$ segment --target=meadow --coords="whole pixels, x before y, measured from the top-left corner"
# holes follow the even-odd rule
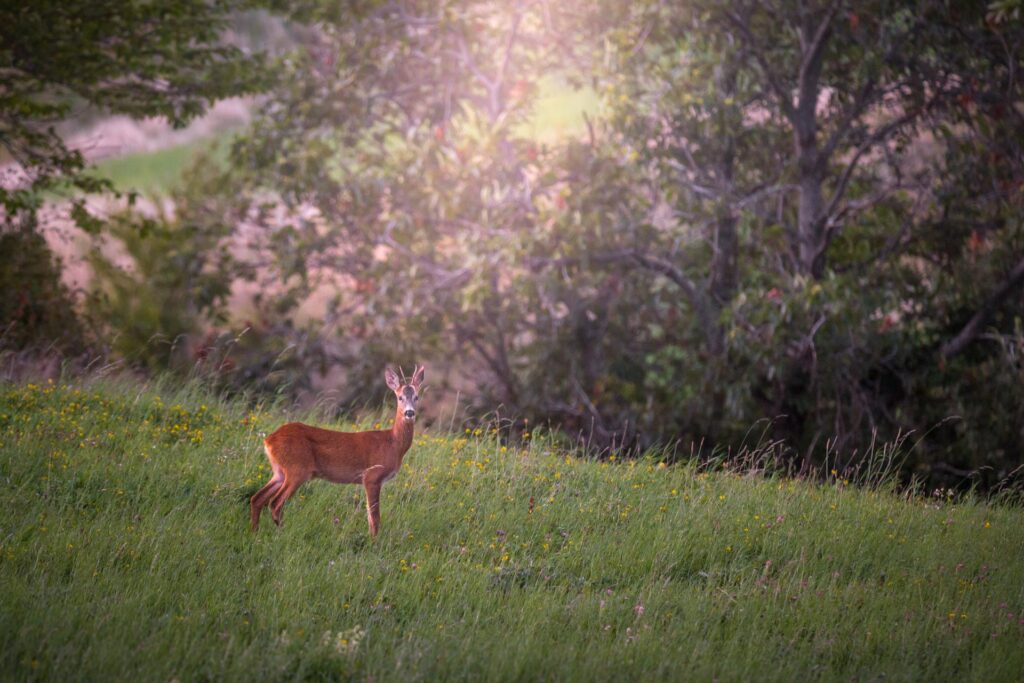
[[[538,430],[520,433],[522,446],[511,447],[485,428],[419,431],[399,475],[383,489],[381,535],[369,539],[360,487],[309,483],[286,506],[280,530],[266,516],[257,535],[249,532],[247,499],[269,476],[260,437],[291,416],[279,407],[219,399],[200,388],[96,381],[84,384],[0,384],[0,625],[0,677],[10,680],[635,680],[840,680],[1015,681],[1024,675],[1024,518],[1019,503],[945,494],[900,493],[889,483],[854,485],[839,472],[816,482],[685,463],[666,465],[655,455],[637,460],[590,460],[563,450]],[[307,418],[345,430],[357,425],[313,415]]]
[[[186,144],[174,146],[151,152],[143,152],[106,159],[97,163],[91,171],[95,176],[109,180],[115,189],[122,192],[133,191],[148,197],[165,196],[179,186],[184,172],[201,156],[206,156],[214,163],[221,167],[226,166],[232,131],[225,131],[214,138],[202,138]]]

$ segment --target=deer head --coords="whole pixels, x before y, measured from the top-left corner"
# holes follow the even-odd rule
[[[394,392],[398,401],[399,412],[406,421],[414,421],[416,416],[416,408],[419,396],[418,391],[424,377],[424,366],[417,366],[411,380],[406,380],[403,373],[401,377],[388,367],[385,372],[386,385]]]

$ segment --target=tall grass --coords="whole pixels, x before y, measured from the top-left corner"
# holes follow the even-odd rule
[[[381,536],[369,540],[360,488],[308,483],[285,508],[283,529],[265,522],[256,536],[247,531],[248,498],[269,476],[259,437],[286,419],[279,411],[219,400],[197,388],[135,387],[112,383],[87,386],[0,384],[0,671],[11,680],[403,680],[470,679],[643,680],[1019,680],[1024,669],[1024,520],[1021,508],[966,498],[900,496],[880,488],[855,487],[836,476],[823,483],[659,463],[655,460],[597,462],[572,458],[533,434],[523,449],[509,449],[490,433],[419,433],[399,475],[383,489]]]

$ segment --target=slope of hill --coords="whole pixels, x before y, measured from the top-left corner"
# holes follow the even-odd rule
[[[360,489],[316,482],[303,487],[286,508],[282,530],[268,523],[255,536],[247,530],[247,498],[268,476],[259,436],[286,419],[282,413],[214,399],[202,391],[98,383],[89,386],[0,384],[0,503],[0,668],[11,680],[289,680],[350,678],[364,680],[508,679],[607,680],[1018,680],[1024,669],[1024,513],[1013,505],[931,495],[925,500],[833,481],[821,484],[642,461],[596,462],[571,457],[537,434],[521,449],[509,449],[489,433],[419,433],[400,474],[383,489],[383,533],[368,539]]]

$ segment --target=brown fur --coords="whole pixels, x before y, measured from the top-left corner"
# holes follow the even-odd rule
[[[262,508],[269,506],[273,521],[280,526],[283,506],[301,485],[313,478],[321,478],[334,483],[361,484],[365,487],[368,521],[371,535],[377,535],[380,525],[379,495],[382,485],[397,473],[412,442],[414,421],[405,417],[405,410],[414,410],[418,388],[423,378],[423,370],[421,366],[408,384],[402,384],[390,369],[386,374],[387,382],[399,399],[393,429],[358,432],[343,432],[324,429],[300,423],[287,423],[264,439],[264,446],[272,471],[272,478],[250,499],[252,531],[257,531]]]

